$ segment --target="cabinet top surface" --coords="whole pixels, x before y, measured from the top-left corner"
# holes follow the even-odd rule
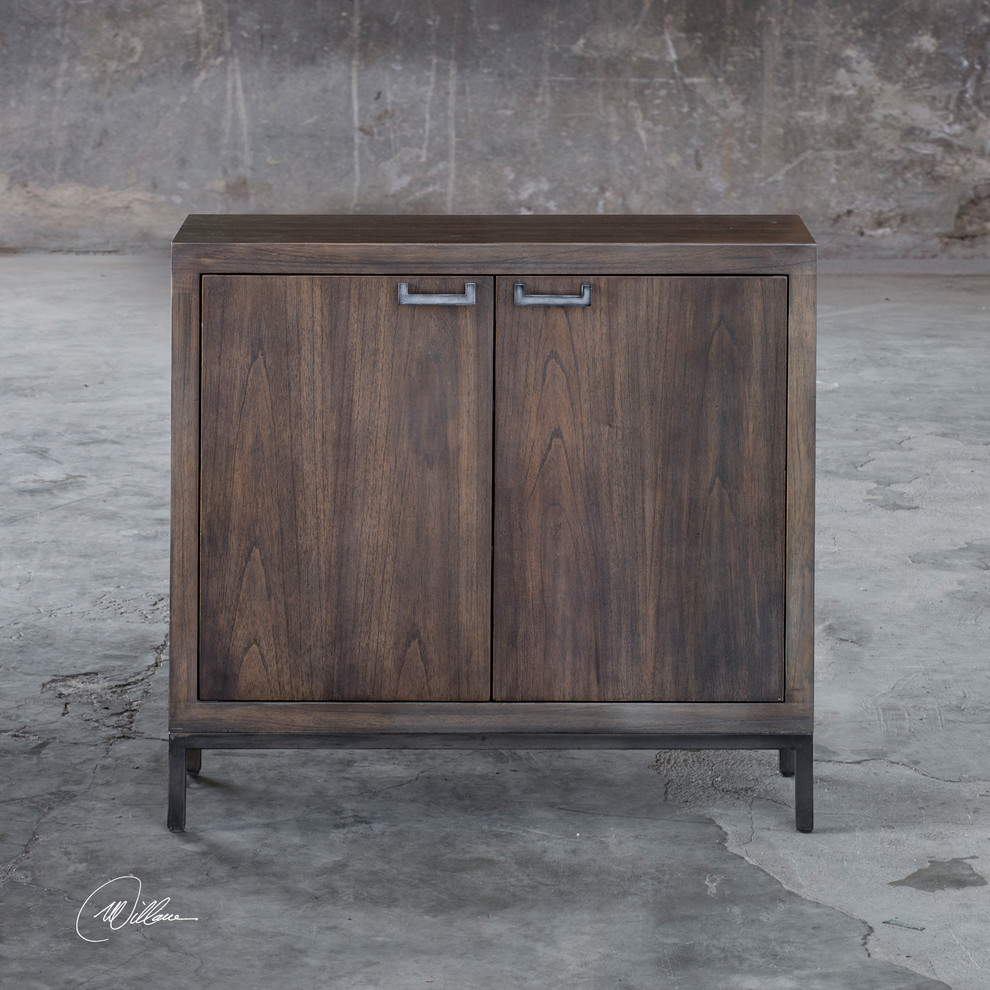
[[[174,244],[318,244],[447,244],[470,245],[525,244],[648,244],[747,245],[813,245],[815,240],[797,215],[476,215],[454,216],[411,215],[250,215],[189,215],[174,238]]]

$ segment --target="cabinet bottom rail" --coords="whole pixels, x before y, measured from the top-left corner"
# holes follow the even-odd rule
[[[795,778],[795,826],[799,832],[813,831],[813,734],[768,735],[652,734],[572,734],[568,733],[458,734],[427,734],[393,733],[362,735],[340,734],[189,733],[172,732],[169,737],[169,774],[167,828],[173,832],[184,832],[186,813],[186,777],[200,774],[203,749],[309,749],[326,748],[383,749],[481,749],[531,750],[622,749],[680,750],[717,749],[727,750],[778,749],[780,773]]]

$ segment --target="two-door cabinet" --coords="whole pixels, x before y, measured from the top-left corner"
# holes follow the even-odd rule
[[[173,243],[173,442],[169,828],[184,828],[186,772],[199,772],[202,748],[343,746],[770,748],[779,750],[781,771],[795,775],[797,828],[812,828],[815,245],[797,217],[434,217],[192,216]]]

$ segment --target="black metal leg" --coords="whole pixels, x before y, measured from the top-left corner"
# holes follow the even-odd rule
[[[202,761],[202,748],[261,748],[333,746],[353,746],[356,740],[350,736],[321,735],[299,736],[221,733],[170,734],[167,828],[174,833],[185,830],[187,775],[199,773]],[[764,736],[652,736],[618,740],[638,748],[765,748],[767,744],[778,749],[780,773],[794,777],[795,797],[795,827],[800,832],[812,832],[814,825],[813,735],[788,735],[770,741]],[[521,748],[566,748],[575,741],[569,737],[562,739],[558,734],[545,738],[542,734],[526,736],[514,734],[504,740],[507,748],[525,743]],[[445,745],[470,747],[475,738],[451,737]],[[392,746],[396,743],[390,735],[387,740],[372,738],[365,745]],[[434,735],[426,734],[423,738],[412,736],[413,745],[435,742]],[[492,737],[485,737],[484,746],[493,745]],[[608,743],[615,743],[615,739],[607,737]]]
[[[782,776],[789,777],[795,776],[795,751],[792,749],[779,749],[779,769]]]
[[[183,739],[170,737],[169,742],[169,778],[167,828],[173,832],[183,832],[185,825],[186,799],[186,777],[187,755],[187,750]]]
[[[809,736],[805,742],[795,751],[795,822],[797,830],[806,833],[812,831],[814,826],[813,754],[813,739]]]

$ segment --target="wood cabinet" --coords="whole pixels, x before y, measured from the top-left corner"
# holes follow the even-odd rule
[[[746,747],[779,749],[784,773],[795,773],[797,826],[810,831],[813,653],[814,241],[795,217],[199,217],[189,217],[173,243],[173,505],[169,827],[184,828],[186,770],[198,771],[203,748],[289,746]]]

